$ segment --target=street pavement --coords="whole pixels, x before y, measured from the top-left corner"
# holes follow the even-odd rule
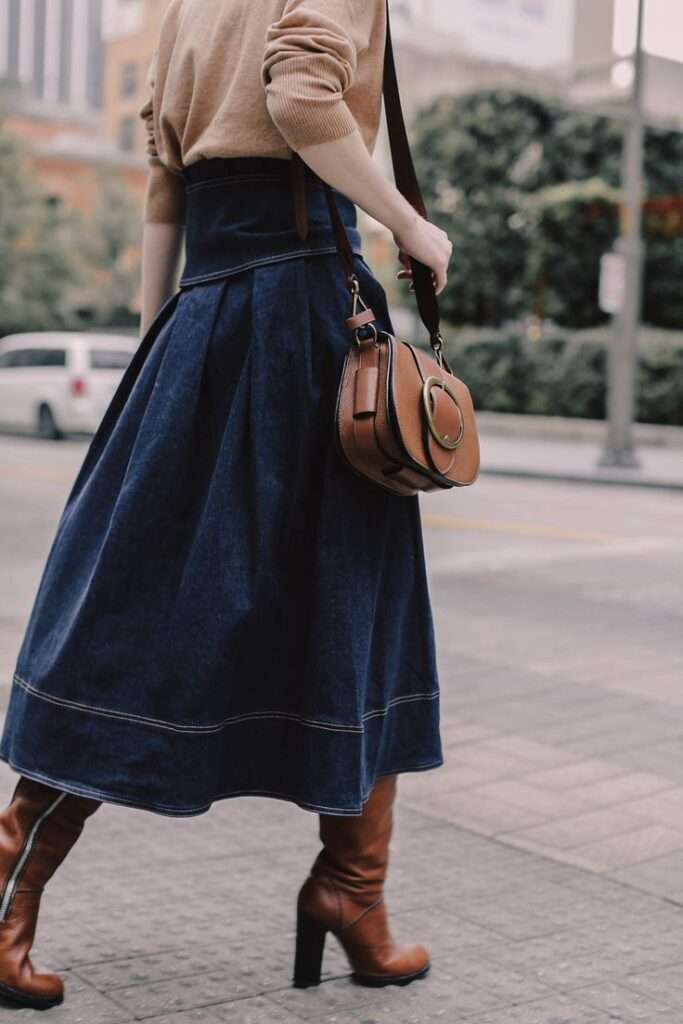
[[[68,1000],[45,1018],[77,1024],[123,1024],[140,1018],[161,1024],[301,1024],[427,1024],[678,1024],[683,1018],[683,777],[682,496],[676,491],[483,475],[474,488],[425,497],[422,508],[441,669],[442,725],[446,762],[439,770],[401,776],[387,897],[396,938],[429,943],[434,964],[428,977],[404,989],[369,990],[351,984],[344,956],[328,936],[324,982],[317,991],[290,988],[296,892],[318,848],[315,815],[279,801],[247,797],[224,801],[199,818],[176,820],[112,806],[99,810],[45,895],[35,955],[64,974]],[[7,681],[56,518],[84,451],[82,444],[0,438],[0,668]],[[37,1019],[37,1012],[0,1008],[0,1023]],[[9,797],[14,777],[1,768],[0,797]]]

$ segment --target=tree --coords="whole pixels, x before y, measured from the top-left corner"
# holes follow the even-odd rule
[[[455,251],[447,288],[442,297],[443,314],[455,323],[499,325],[535,311],[568,326],[589,326],[605,319],[597,304],[599,257],[611,247],[618,232],[618,207],[623,130],[617,120],[569,109],[557,103],[506,89],[474,92],[462,97],[440,97],[419,114],[416,124],[416,160],[431,214],[452,237]],[[672,232],[646,219],[644,227],[647,244],[643,319],[658,326],[683,326],[683,309],[679,284],[683,271],[683,224]],[[683,192],[683,134],[648,128],[645,146],[645,176],[649,196],[680,197]]]
[[[520,192],[530,191],[546,183],[539,174],[542,166],[540,147],[553,117],[544,102],[511,90],[475,92],[461,97],[441,97],[419,114],[415,151],[418,172],[435,220],[453,237],[456,253],[442,302],[445,316],[455,322],[498,324],[522,314],[528,301],[523,282],[529,244],[518,215]]]
[[[0,127],[0,335],[20,331],[65,328],[73,324],[74,318],[68,303],[69,292],[81,279],[76,247],[73,243],[76,235],[75,221],[52,203],[26,168],[20,146]]]
[[[537,316],[550,319],[561,326],[578,328],[596,325],[606,320],[607,316],[599,307],[598,297],[601,255],[610,249],[618,232],[618,192],[597,178],[582,182],[571,182],[542,189],[529,196],[525,203],[528,252],[525,273],[526,290]]]
[[[83,250],[90,268],[90,281],[85,293],[96,322],[109,323],[130,310],[139,283],[139,260],[137,252],[141,228],[139,209],[122,183],[110,172],[102,172],[99,176],[97,192],[97,206],[91,218],[83,221],[81,226]]]

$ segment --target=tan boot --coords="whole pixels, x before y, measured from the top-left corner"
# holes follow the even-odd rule
[[[393,807],[396,790],[396,775],[379,777],[360,816],[319,815],[320,835],[323,846],[299,894],[297,906],[297,930],[294,987],[306,987],[319,984],[325,936],[329,930],[337,937],[347,954],[356,983],[371,986],[406,984],[426,974],[430,966],[428,951],[422,945],[396,945],[390,934],[383,894],[393,823]]]
[[[10,803],[0,814],[0,997],[22,1006],[43,1009],[59,1004],[63,998],[63,983],[57,974],[36,972],[29,957],[34,938],[41,895],[44,887],[68,853],[81,833],[85,819],[100,806],[98,801],[74,796],[22,777],[17,785]]]

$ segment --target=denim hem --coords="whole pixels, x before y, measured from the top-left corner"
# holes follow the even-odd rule
[[[338,732],[345,732],[359,735],[363,734],[363,725],[351,725],[322,722],[284,711],[269,711],[249,712],[229,717],[219,722],[202,725],[175,723],[153,718],[90,705],[41,692],[16,673],[12,681],[30,696],[55,705],[89,714],[116,719],[134,724],[185,734],[207,734],[219,732],[231,725],[262,718],[278,718],[292,721],[303,726]],[[439,691],[435,690],[399,696],[391,700],[382,708],[367,712],[362,715],[361,722],[386,715],[391,708],[400,704],[421,700],[436,700],[439,696]]]
[[[415,771],[438,766],[444,757],[437,730],[439,702],[435,699],[397,703],[391,716],[369,718],[362,734],[305,728],[287,719],[264,718],[243,720],[232,733],[194,734],[166,732],[140,723],[85,714],[38,699],[18,684],[12,687],[4,732],[0,741],[0,758],[20,773],[58,789],[106,802],[118,803],[175,817],[203,814],[217,800],[243,795],[271,797],[285,800],[312,812],[358,816],[377,775]]]
[[[195,817],[208,812],[214,803],[224,800],[244,796],[258,796],[280,800],[294,804],[302,809],[317,813],[332,814],[338,816],[360,816],[363,812],[363,806],[369,797],[369,792],[363,796],[359,807],[353,809],[332,807],[309,802],[286,793],[261,789],[230,790],[217,795],[210,801],[195,807],[181,808],[155,803],[144,802],[94,787],[56,778],[37,771],[24,769],[0,750],[0,759],[18,774],[56,789],[73,795],[159,814],[169,817]],[[443,765],[444,761],[441,757],[429,762],[407,765],[401,768],[379,771],[376,777],[429,770]]]

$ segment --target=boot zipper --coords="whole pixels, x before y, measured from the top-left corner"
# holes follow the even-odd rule
[[[21,873],[32,851],[40,826],[44,821],[58,806],[66,797],[67,793],[61,793],[42,813],[32,826],[23,849],[7,881],[0,905],[0,922],[4,922],[8,915],[16,886]]]

